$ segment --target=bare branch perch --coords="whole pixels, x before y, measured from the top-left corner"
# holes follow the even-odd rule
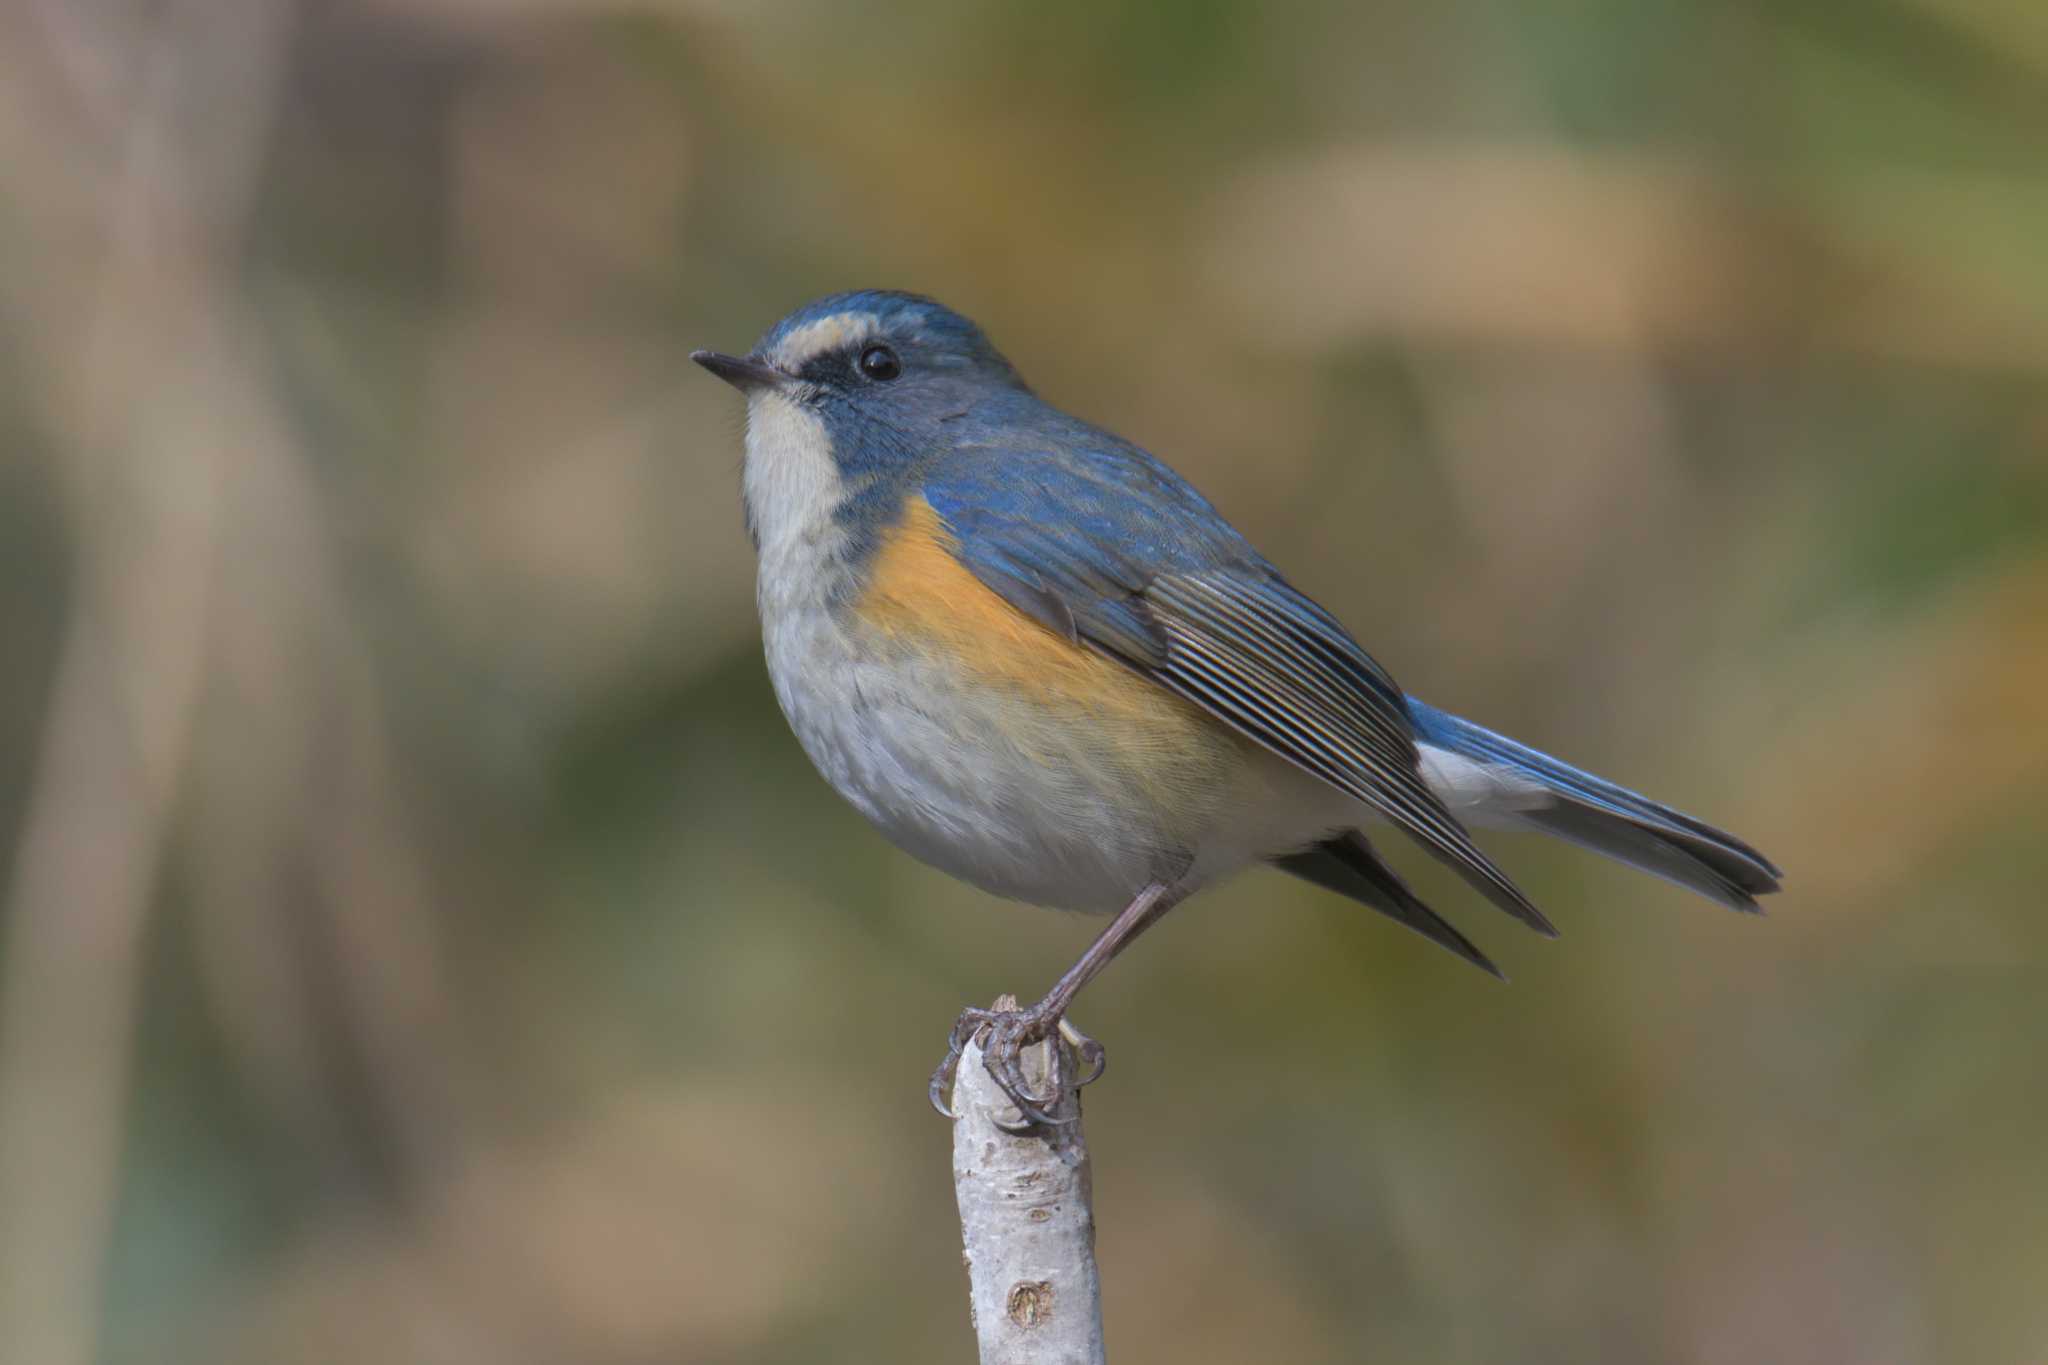
[[[1077,1093],[1069,1087],[1050,1112],[1072,1123],[1014,1131],[1021,1117],[987,1075],[978,1043],[969,1044],[960,1062],[954,1092],[953,1170],[981,1365],[1102,1365],[1104,1360],[1098,1275],[1095,1261],[1091,1171],[1081,1126]],[[1022,1064],[1034,1088],[1044,1087],[1057,1037],[1025,1051]],[[994,1008],[1015,1009],[1017,1001],[1004,996]],[[1063,1071],[1070,1077],[1075,1073],[1070,1059]]]

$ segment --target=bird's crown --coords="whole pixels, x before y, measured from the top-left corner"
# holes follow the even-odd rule
[[[801,375],[814,364],[850,353],[869,343],[885,343],[945,368],[967,367],[990,370],[1015,382],[1014,370],[976,324],[927,296],[891,290],[861,290],[833,294],[804,304],[773,325],[758,341],[754,354],[788,374]]]

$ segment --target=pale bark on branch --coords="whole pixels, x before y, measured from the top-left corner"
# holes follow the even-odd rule
[[[970,1043],[960,1062],[954,1093],[953,1171],[981,1365],[1101,1365],[1104,1360],[1098,1275],[1095,1261],[1091,1170],[1081,1126],[1077,1093],[1069,1087],[1050,1112],[1069,1123],[1017,1129],[1020,1117],[986,1072],[979,1046]],[[1035,1088],[1043,1086],[1055,1039],[1026,1050],[1023,1066]],[[1015,1008],[1015,1001],[1005,997],[996,1008]]]

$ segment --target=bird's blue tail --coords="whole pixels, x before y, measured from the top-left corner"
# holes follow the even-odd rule
[[[1552,798],[1546,803],[1519,803],[1499,815],[1503,821],[1546,832],[1661,877],[1739,911],[1758,912],[1756,897],[1779,889],[1781,873],[1768,859],[1740,840],[1705,823],[1456,716],[1409,697],[1408,708],[1419,741],[1541,786]]]

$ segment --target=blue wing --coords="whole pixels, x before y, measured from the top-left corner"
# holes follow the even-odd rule
[[[1377,811],[1453,868],[1503,910],[1549,935],[1550,923],[1478,847],[1421,778],[1413,730],[1402,690],[1332,616],[1294,588],[1184,480],[1139,448],[1063,415],[1049,432],[1050,409],[1039,409],[1028,441],[1005,434],[966,440],[925,468],[923,493],[959,539],[962,559],[979,579],[1038,621],[1110,656],[1194,703],[1268,749]]]

